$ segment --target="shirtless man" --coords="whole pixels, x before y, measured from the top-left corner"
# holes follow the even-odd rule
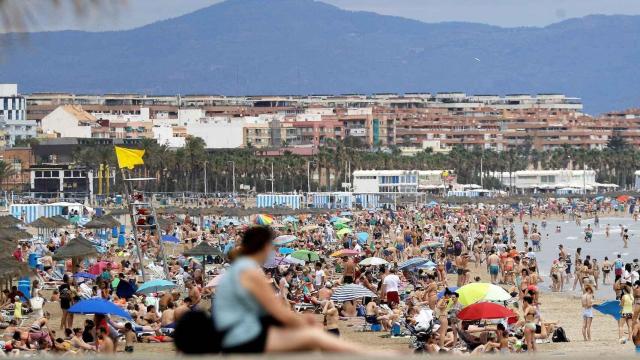
[[[166,309],[162,312],[161,319],[161,326],[164,328],[171,328],[175,327],[175,320],[174,311],[175,313],[174,307],[175,307],[173,302],[169,302]]]
[[[457,286],[460,287],[466,284],[467,280],[467,274],[466,276],[469,257],[467,253],[463,253],[455,258],[455,262],[457,269]]]
[[[326,301],[330,299],[333,293],[332,286],[333,286],[332,282],[328,281],[326,281],[324,287],[320,288],[318,292],[318,300],[321,302]]]
[[[191,299],[192,303],[192,307],[197,307],[200,302],[201,298],[201,294],[194,281],[189,281],[186,285],[187,290],[188,288],[188,297]]]
[[[344,265],[343,276],[343,284],[351,284],[355,281],[356,266],[352,258],[344,257],[343,260]]]
[[[324,320],[325,324],[325,328],[328,332],[333,334],[340,337],[340,332],[338,327],[339,319],[339,313],[338,309],[334,305],[333,301],[330,300],[325,303],[323,310]]]
[[[632,335],[632,339],[634,343],[636,351],[636,354],[640,354],[640,320],[636,320],[633,326]]]
[[[103,353],[115,353],[115,347],[113,342],[111,338],[108,336],[107,329],[103,327],[100,327],[98,331],[99,331],[98,336],[99,341],[98,352]]]
[[[192,300],[188,297],[186,297],[183,301],[181,305],[174,309],[174,318],[175,322],[179,321],[182,316],[187,313],[191,310],[192,302]]]
[[[497,284],[498,282],[498,275],[500,272],[500,259],[498,255],[496,254],[495,250],[491,250],[490,255],[487,259],[488,267],[491,278],[491,283],[493,284]]]

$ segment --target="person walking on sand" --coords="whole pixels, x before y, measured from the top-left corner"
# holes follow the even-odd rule
[[[583,311],[582,313],[583,317],[583,322],[582,333],[584,341],[591,341],[591,328],[593,317],[593,302],[594,298],[593,293],[593,288],[589,285],[585,285],[584,295],[583,293],[581,300]]]

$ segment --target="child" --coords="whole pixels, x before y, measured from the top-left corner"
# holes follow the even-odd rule
[[[15,300],[14,307],[14,319],[19,322],[22,318],[22,303],[19,296],[16,296],[14,300]]]
[[[134,352],[134,348],[133,343],[137,342],[137,338],[136,334],[133,330],[132,325],[129,321],[128,323],[126,323],[124,327],[125,329],[124,333],[125,337],[125,349],[124,347],[125,352],[130,353]]]

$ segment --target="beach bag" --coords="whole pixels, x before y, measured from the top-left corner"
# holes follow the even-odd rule
[[[552,341],[555,343],[562,342],[569,342],[569,340],[563,328],[559,327],[554,330],[552,337]]]
[[[42,309],[43,308],[44,300],[42,297],[34,297],[30,299],[30,302],[32,310],[37,311]]]

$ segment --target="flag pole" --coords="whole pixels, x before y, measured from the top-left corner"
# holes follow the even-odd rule
[[[133,213],[133,204],[131,200],[130,194],[127,183],[127,177],[123,168],[120,168],[121,174],[123,179],[124,191],[126,200],[128,205],[130,218],[132,226],[133,232],[134,241],[136,246],[136,251],[139,262],[141,267],[142,277],[142,281],[144,282],[146,281],[146,277],[142,254],[137,232],[135,219]]]

